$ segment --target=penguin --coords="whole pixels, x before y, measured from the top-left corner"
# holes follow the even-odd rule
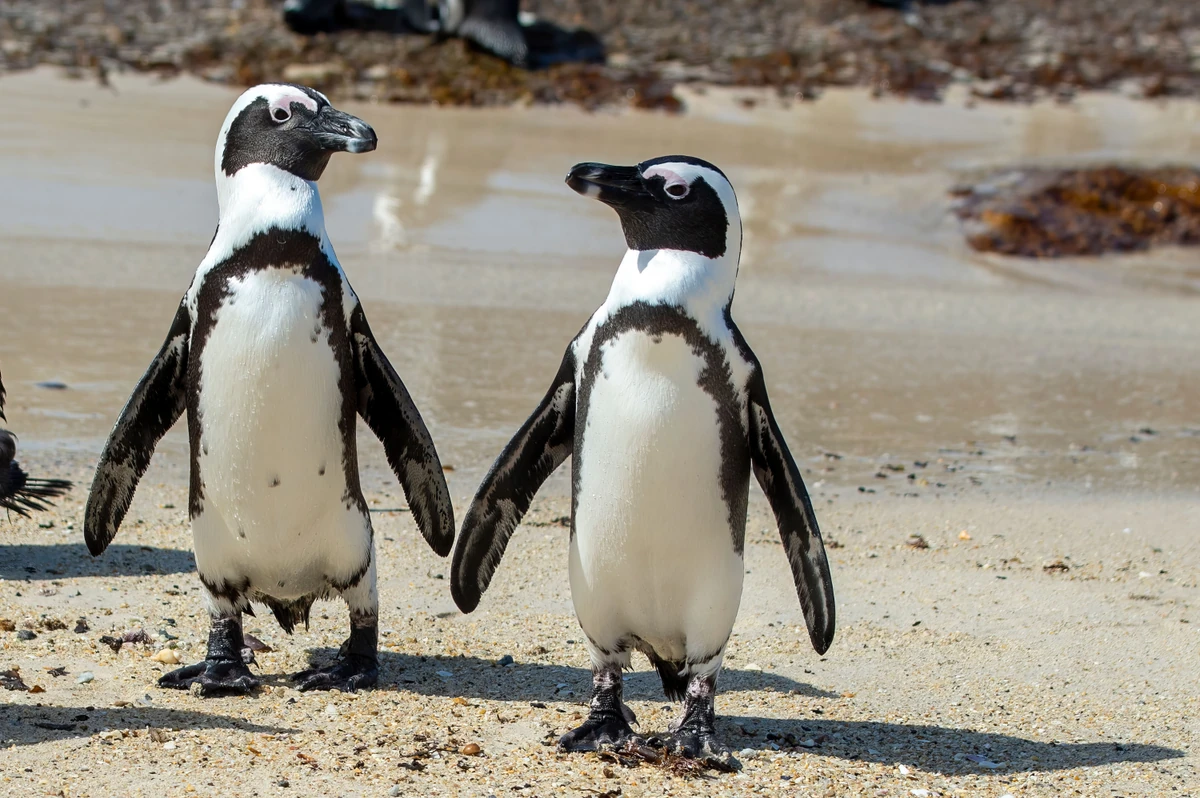
[[[658,671],[666,696],[684,703],[667,736],[652,738],[677,754],[736,766],[714,731],[716,682],[741,599],[749,476],[753,472],[773,509],[813,647],[823,655],[832,643],[835,625],[834,592],[823,541],[803,480],[772,412],[762,368],[730,314],[741,248],[741,222],[734,190],[725,175],[711,163],[687,156],[666,156],[629,167],[582,163],[571,169],[565,181],[576,192],[599,200],[616,210],[628,247],[605,301],[568,346],[558,372],[541,403],[500,454],[468,508],[452,561],[452,596],[467,614],[477,607],[516,528],[542,482],[569,456],[573,459],[569,578],[574,609],[585,636],[593,677],[589,717],[559,739],[561,750],[580,751],[645,740],[633,734],[634,715],[622,701],[622,670],[630,668],[632,651],[641,651]]]
[[[521,68],[536,69],[562,63],[604,63],[605,57],[604,45],[594,33],[580,29],[569,30],[519,10],[520,0],[286,0],[282,9],[285,24],[296,33],[310,35],[347,29],[428,34],[438,38],[458,37]]]
[[[198,684],[201,695],[249,693],[259,684],[242,659],[242,616],[257,602],[268,607],[286,633],[307,620],[314,600],[341,596],[349,606],[350,633],[335,662],[294,675],[299,690],[367,688],[376,684],[378,602],[372,525],[360,486],[356,448],[356,416],[361,416],[381,442],[425,540],[441,557],[449,554],[455,534],[451,501],[434,443],[407,389],[377,343],[327,236],[317,182],[334,152],[364,153],[376,149],[376,135],[368,124],[331,106],[324,94],[298,85],[270,84],[250,88],[234,103],[221,129],[214,159],[220,219],[214,238],[178,308],[167,337],[121,413],[101,454],[85,511],[85,538],[91,554],[99,556],[114,538],[159,439],[186,411],[190,454],[189,510],[197,569],[211,619],[206,659],[161,676],[160,687],[186,689]]]
[[[16,463],[17,439],[13,433],[5,429],[0,429],[0,507],[7,512],[13,512],[24,517],[29,517],[31,511],[45,511],[55,503],[51,500],[62,496],[71,489],[72,483],[68,480],[32,478]],[[7,421],[4,411],[6,392],[0,374],[0,420]]]

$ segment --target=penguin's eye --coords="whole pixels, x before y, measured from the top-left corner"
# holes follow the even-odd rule
[[[665,186],[665,192],[674,199],[681,199],[686,197],[689,192],[688,184],[679,182],[681,183],[670,183]]]
[[[275,107],[272,112],[272,117],[276,123],[282,123],[290,120],[291,114],[288,109],[281,107]]]

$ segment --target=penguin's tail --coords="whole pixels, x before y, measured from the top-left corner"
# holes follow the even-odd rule
[[[663,685],[664,692],[669,700],[676,701],[682,701],[687,693],[688,679],[684,673],[686,662],[674,662],[651,656],[651,661],[657,670]]]
[[[10,462],[6,473],[0,473],[0,508],[13,512],[24,517],[29,517],[31,511],[43,511],[49,509],[54,504],[53,500],[66,494],[72,487],[72,482],[59,479],[30,478],[16,462]]]

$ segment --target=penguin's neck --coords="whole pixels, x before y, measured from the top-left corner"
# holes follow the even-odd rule
[[[693,252],[673,250],[656,250],[640,251],[631,249],[626,252],[612,284],[606,303],[610,312],[635,302],[671,305],[682,308],[703,327],[722,327],[725,309],[732,300],[737,271],[737,254],[708,258]]]
[[[217,183],[219,214],[218,230],[209,251],[229,253],[246,244],[257,235],[273,229],[305,231],[327,244],[322,205],[316,183],[299,177],[277,167],[266,164],[250,164],[229,177],[218,170]]]

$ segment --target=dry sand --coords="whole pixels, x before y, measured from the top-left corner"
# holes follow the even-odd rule
[[[828,541],[841,623],[825,658],[811,651],[781,548],[761,493],[752,491],[744,600],[718,697],[719,729],[745,766],[739,775],[697,774],[556,753],[552,742],[582,716],[590,680],[566,585],[566,480],[547,483],[477,613],[462,617],[448,596],[447,565],[421,543],[377,444],[361,437],[365,492],[374,510],[382,603],[382,688],[362,695],[297,694],[284,676],[332,653],[345,635],[344,607],[318,604],[311,629],[288,638],[263,614],[246,626],[275,650],[257,655],[267,689],[252,698],[202,699],[153,687],[164,666],[150,656],[174,645],[186,662],[202,658],[207,628],[190,551],[183,428],[164,440],[113,548],[93,561],[81,541],[81,513],[95,457],[121,404],[158,345],[216,221],[210,176],[212,139],[233,94],[191,82],[120,81],[112,94],[36,72],[4,80],[8,110],[0,124],[0,358],[26,467],[82,483],[57,510],[32,520],[0,519],[0,614],[19,630],[0,633],[0,670],[16,667],[33,692],[0,691],[0,789],[6,795],[884,795],[1199,795],[1200,690],[1200,309],[1194,251],[1044,264],[976,255],[962,244],[944,192],[965,175],[1004,164],[1193,161],[1200,155],[1200,105],[1086,97],[1074,107],[921,106],[845,92],[793,110],[758,108],[751,117],[712,94],[692,99],[690,117],[353,107],[380,130],[381,150],[366,158],[336,160],[322,186],[331,236],[383,344],[416,396],[442,451],[459,515],[491,459],[540,397],[570,337],[602,299],[623,247],[611,214],[566,192],[560,176],[576,160],[632,161],[675,150],[711,157],[734,178],[746,217],[747,245],[734,313],[763,362],[780,422],[802,467]],[[674,713],[643,660],[626,687],[644,732],[662,729]],[[155,640],[114,652],[98,638],[141,627]],[[64,392],[35,387],[41,380],[62,380]]]

